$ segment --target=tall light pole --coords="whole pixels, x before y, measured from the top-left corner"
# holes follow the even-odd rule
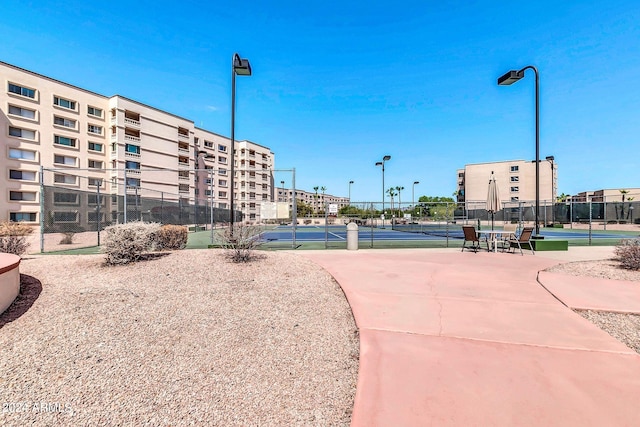
[[[382,166],[382,227],[380,228],[384,228],[384,224],[385,204],[385,193],[384,174],[385,168],[384,166],[386,161],[389,161],[391,157],[390,155],[385,155],[382,160],[383,161],[376,162],[375,166]]]
[[[281,181],[282,189],[282,201],[287,202],[287,199],[285,195],[284,185],[285,181],[283,180]]]
[[[540,161],[539,156],[539,74],[537,68],[529,65],[518,71],[511,70],[502,76],[498,78],[498,85],[510,85],[523,78],[525,74],[525,70],[530,69],[534,71],[535,75],[535,129],[536,151],[536,156],[535,160],[536,168],[535,174],[536,178],[536,190],[535,223],[535,235],[539,236],[539,206],[540,202],[539,183],[539,165]]]
[[[349,205],[351,205],[351,186],[354,182],[352,179],[350,182],[349,180],[348,191]]]
[[[236,75],[249,76],[252,74],[251,67],[248,59],[244,59],[240,58],[239,53],[234,53],[232,60],[232,88],[231,111],[231,145],[230,149],[231,153],[231,164],[230,197],[230,232],[233,237],[233,228],[235,215],[234,210],[234,196],[235,174],[235,99]]]
[[[419,184],[419,181],[414,181],[412,187],[412,204],[414,212],[415,212],[415,199],[414,195],[415,191],[415,185]]]
[[[546,156],[545,159],[546,160],[551,163],[551,184],[552,214],[552,223],[555,224],[555,205],[556,197],[555,186],[554,175],[555,171],[554,156]]]

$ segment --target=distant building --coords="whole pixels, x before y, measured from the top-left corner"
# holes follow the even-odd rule
[[[574,202],[608,202],[606,203],[615,202],[623,202],[622,198],[624,194],[624,200],[625,202],[629,201],[640,202],[640,188],[621,188],[619,189],[604,189],[592,191],[588,191],[580,192],[575,195],[570,196],[570,200]],[[627,191],[623,194],[620,190]]]
[[[324,211],[325,204],[337,204],[339,209],[349,205],[350,201],[348,197],[342,197],[319,193],[305,191],[297,189],[295,191],[291,189],[278,188],[277,193],[277,202],[288,202],[290,211],[292,208],[293,194],[295,193],[296,200],[301,201],[310,206],[314,212],[319,212]]]
[[[487,198],[489,180],[493,171],[497,184],[500,197],[503,202],[511,202],[515,203],[536,201],[535,161],[515,160],[496,162],[472,164],[465,165],[464,169],[458,169],[457,174],[457,199],[458,203],[485,202]],[[539,186],[539,198],[541,203],[551,204],[556,200],[557,192],[557,163],[547,160],[541,160],[539,167],[540,181]]]

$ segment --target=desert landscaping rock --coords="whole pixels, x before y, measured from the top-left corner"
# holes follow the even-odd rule
[[[358,365],[358,335],[351,311],[339,286],[322,268],[291,253],[261,253],[259,260],[246,264],[231,264],[219,250],[193,250],[168,253],[133,265],[104,267],[102,255],[78,256],[30,256],[23,259],[20,268],[31,288],[24,291],[37,297],[30,308],[17,318],[11,308],[0,316],[0,400],[9,404],[0,419],[2,425],[253,425],[348,425],[354,398]],[[34,282],[42,287],[41,294],[33,293]],[[17,301],[18,308],[30,302]]]

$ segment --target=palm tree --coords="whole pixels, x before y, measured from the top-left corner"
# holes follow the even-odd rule
[[[323,199],[322,197],[323,208],[326,209],[325,202],[325,196],[324,198],[325,194],[326,188],[327,187],[324,186],[320,187],[321,192],[322,190]]]
[[[394,207],[394,196],[397,194],[394,187],[392,187],[387,190],[387,194],[389,195],[391,202],[391,210],[393,213]]]
[[[318,186],[313,187],[313,188],[315,192],[314,199],[314,212],[317,212],[317,204],[318,192],[319,186]]]
[[[405,189],[404,188],[403,186],[396,186],[395,188],[398,192],[398,207],[399,211],[403,210],[402,209],[401,202],[401,191]],[[399,214],[399,216],[401,215],[401,211]]]

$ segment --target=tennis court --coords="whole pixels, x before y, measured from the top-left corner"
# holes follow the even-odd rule
[[[456,247],[461,245],[463,240],[462,226],[455,224],[439,224],[413,225],[394,225],[394,229],[389,228],[363,227],[358,228],[358,239],[360,248],[375,247]],[[297,226],[295,232],[295,239],[291,226],[279,226],[273,229],[264,231],[260,237],[264,245],[268,248],[297,247],[308,248],[345,248],[347,236],[346,226],[340,225],[325,226]],[[614,245],[622,239],[638,237],[638,232],[612,231],[592,231],[590,236],[589,230],[577,230],[550,228],[541,228],[540,234],[550,240],[568,240],[570,245]]]

